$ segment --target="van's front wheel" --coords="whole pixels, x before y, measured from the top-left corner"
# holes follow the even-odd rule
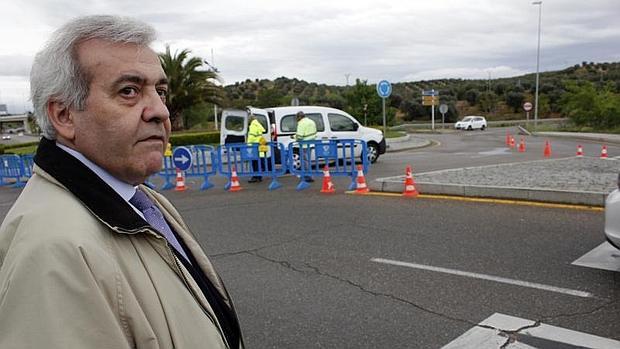
[[[294,149],[293,152],[292,157],[292,161],[291,165],[294,170],[298,171],[301,167],[301,158],[298,149]]]
[[[375,163],[377,160],[379,156],[379,145],[373,142],[369,142],[367,145],[367,158],[370,163]]]

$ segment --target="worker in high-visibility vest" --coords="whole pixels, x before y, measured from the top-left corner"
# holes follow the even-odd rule
[[[307,141],[316,139],[317,130],[315,122],[309,118],[304,115],[303,111],[299,111],[296,115],[297,121],[297,125],[295,137],[296,141]],[[302,168],[307,171],[311,171],[310,164],[310,154],[311,148],[300,149],[300,159],[303,163]],[[313,178],[310,176],[305,176],[303,181],[310,182],[314,182]]]
[[[247,140],[247,144],[259,144],[259,146],[266,143],[263,137],[263,133],[267,131],[260,122],[256,118],[252,113],[249,117],[251,121],[248,130]],[[255,173],[260,170],[259,164],[259,160],[252,160],[252,169]],[[247,181],[250,183],[253,183],[262,181],[262,176],[256,175]],[[265,158],[265,152],[259,151],[260,158]],[[265,166],[263,166],[262,170],[265,170]]]

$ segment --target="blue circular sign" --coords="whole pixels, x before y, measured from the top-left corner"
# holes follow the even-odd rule
[[[390,96],[392,89],[390,82],[386,80],[383,80],[378,83],[376,88],[377,90],[378,95],[382,98],[386,98]]]
[[[191,167],[192,163],[192,158],[191,153],[189,149],[185,147],[176,147],[173,152],[173,160],[175,167],[182,171],[185,171]]]

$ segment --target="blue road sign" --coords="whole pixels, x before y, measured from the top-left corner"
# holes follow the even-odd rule
[[[382,98],[386,98],[390,96],[392,89],[390,82],[386,80],[383,80],[378,83],[376,88],[377,90],[378,95]]]
[[[173,152],[173,160],[175,167],[182,171],[185,171],[190,168],[192,164],[192,160],[191,153],[189,149],[185,147],[177,147]]]
[[[433,89],[434,90],[423,90],[422,95],[425,96],[435,96],[439,95],[439,91],[437,91]]]

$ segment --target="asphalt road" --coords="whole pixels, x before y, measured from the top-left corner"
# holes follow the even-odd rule
[[[228,284],[236,301],[249,348],[440,348],[495,312],[610,338],[620,339],[618,318],[620,294],[620,273],[574,266],[572,262],[603,242],[603,214],[599,212],[437,200],[413,200],[389,197],[362,197],[351,195],[324,196],[315,192],[299,193],[290,188],[268,193],[256,186],[239,193],[210,192],[170,193],[171,198],[200,235],[201,241]],[[449,274],[373,262],[373,257],[517,280],[591,293],[589,298]]]
[[[408,199],[397,197],[347,195],[342,193],[344,178],[338,178],[336,195],[318,194],[319,182],[304,192],[295,192],[295,177],[282,179],[283,188],[269,193],[266,182],[251,185],[242,180],[243,191],[236,193],[223,192],[221,180],[216,180],[217,187],[203,192],[193,189],[181,193],[165,192],[187,220],[228,286],[237,308],[248,348],[441,348],[493,314],[499,313],[620,341],[620,272],[574,266],[573,262],[603,242],[603,212],[595,211],[433,199]],[[386,154],[371,170],[371,177],[399,175],[405,161],[413,161],[418,170],[423,171],[515,160],[513,155],[478,155],[490,149],[503,146],[502,130],[439,136],[442,145],[409,152]],[[0,187],[0,218],[4,216],[20,190]],[[571,141],[554,141],[555,153],[571,155]],[[376,259],[404,262],[409,266],[379,263]],[[195,189],[200,184],[188,179],[188,185]],[[551,348],[574,348],[566,346],[547,346]],[[532,288],[533,283],[547,288]],[[483,274],[487,279],[474,278]]]

